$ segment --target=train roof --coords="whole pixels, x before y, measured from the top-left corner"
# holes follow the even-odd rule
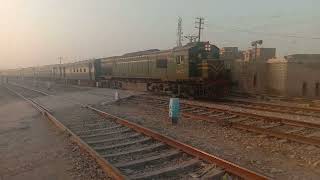
[[[158,52],[161,50],[157,49],[150,49],[148,50],[140,51],[128,53],[122,55],[123,57],[134,56],[144,55],[149,54],[154,52]]]
[[[95,60],[100,60],[107,61],[117,59],[121,59],[132,58],[142,56],[158,54],[162,54],[169,53],[173,51],[180,51],[187,50],[200,44],[209,43],[207,42],[192,42],[180,47],[175,47],[171,49],[163,50],[155,49],[151,49],[140,51],[127,53],[120,56],[112,56],[85,60],[72,62],[65,63],[61,64],[67,66],[70,65],[78,65],[83,63],[87,63],[91,62]],[[33,68],[43,68],[55,66],[59,66],[60,64],[51,64],[49,65],[44,65],[29,67],[18,68],[12,69],[2,70],[2,72],[8,71],[12,71],[28,69]],[[211,44],[211,46],[215,47],[219,49],[217,46]]]
[[[163,50],[155,49],[151,49],[143,51],[139,51],[130,53],[127,53],[123,55],[119,56],[114,56],[102,58],[99,58],[105,61],[107,61],[117,59],[121,59],[132,58],[142,56],[158,54],[167,53],[174,51],[180,51],[187,50],[191,48],[200,45],[198,44],[203,44],[208,42],[192,42],[180,47],[175,47],[171,49]],[[216,47],[214,48],[220,49],[216,46],[211,44],[211,46]]]

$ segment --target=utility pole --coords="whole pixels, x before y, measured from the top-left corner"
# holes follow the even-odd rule
[[[178,19],[177,37],[177,47],[181,47],[182,45],[182,34],[183,36],[182,27],[182,19],[180,16]]]
[[[202,17],[197,17],[196,20],[195,24],[195,28],[199,29],[198,30],[198,42],[200,42],[201,38],[201,30],[203,29],[202,25],[204,25],[204,18]]]
[[[257,40],[252,42],[251,41],[251,46],[254,47],[254,51],[255,55],[254,53],[255,57],[255,62],[257,59],[257,47],[258,45],[262,45],[263,41],[264,40]]]

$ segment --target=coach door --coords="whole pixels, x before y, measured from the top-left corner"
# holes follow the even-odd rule
[[[92,63],[89,63],[89,75],[91,81],[92,79]]]

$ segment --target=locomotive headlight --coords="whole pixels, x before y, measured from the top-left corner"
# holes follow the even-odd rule
[[[207,52],[211,51],[211,46],[208,42],[206,45],[205,43],[205,51],[209,51]]]

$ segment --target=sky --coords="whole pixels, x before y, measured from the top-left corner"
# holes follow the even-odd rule
[[[17,68],[59,63],[59,57],[62,57],[62,62],[71,62],[84,59],[119,55],[129,52],[155,48],[160,49],[169,49],[176,45],[177,20],[179,16],[183,19],[183,35],[196,34],[195,23],[195,17],[204,17],[205,21],[202,39],[211,42],[219,47],[230,46],[236,46],[242,49],[250,49],[250,42],[259,39],[264,40],[263,47],[276,47],[278,57],[290,54],[299,53],[320,53],[320,0],[314,0],[224,0],[110,0],[0,0],[0,69]]]

